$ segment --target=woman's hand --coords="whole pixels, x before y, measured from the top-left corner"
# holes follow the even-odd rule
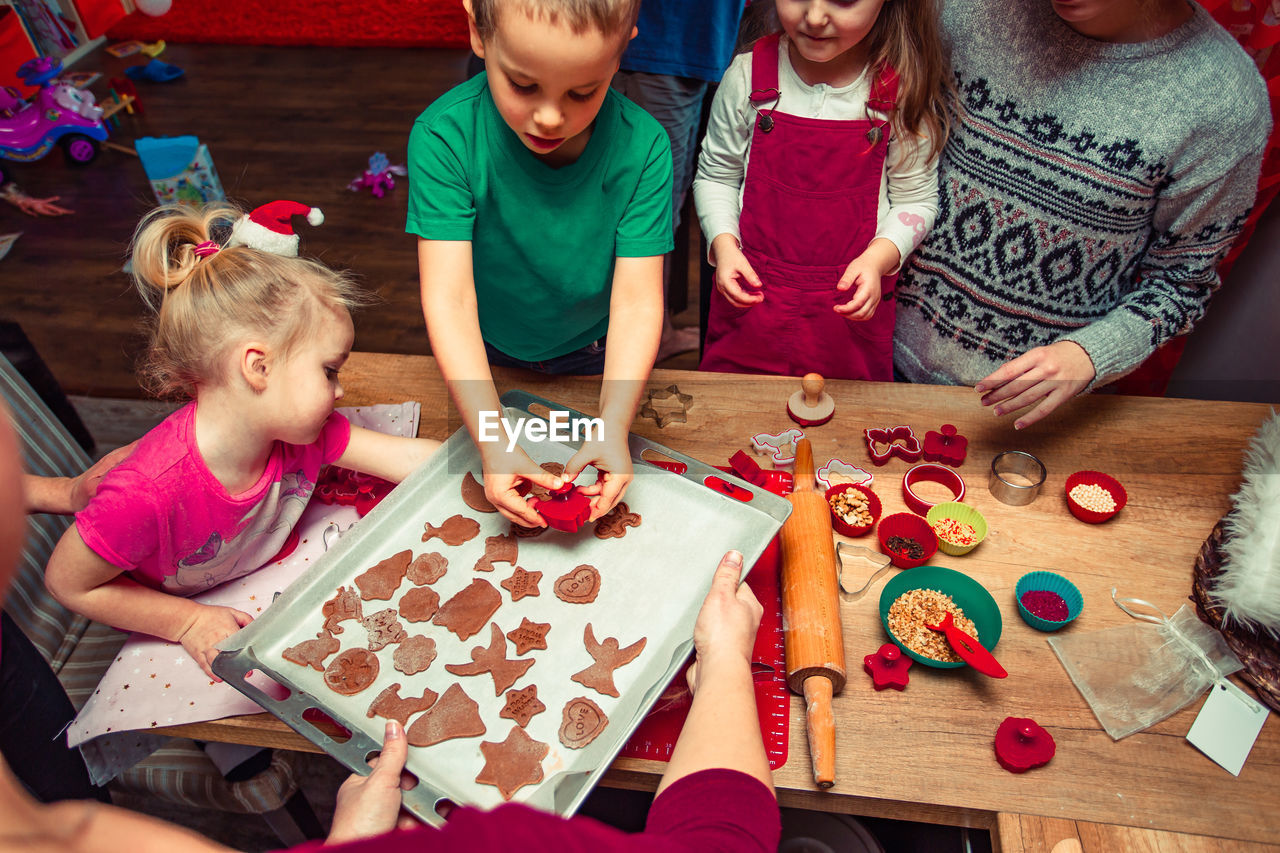
[[[70,493],[70,510],[73,514],[84,509],[95,494],[102,479],[110,470],[129,456],[137,445],[136,440],[107,454],[85,471],[72,479]]]
[[[528,503],[518,488],[524,483],[530,482],[552,491],[559,489],[567,479],[561,479],[537,465],[518,445],[510,451],[500,450],[484,457],[483,479],[486,497],[499,513],[512,522],[524,527],[546,527],[545,521]]]
[[[593,522],[611,510],[622,497],[634,476],[632,462],[625,437],[626,430],[614,429],[610,434],[617,437],[604,440],[584,442],[581,448],[567,463],[564,473],[566,481],[572,481],[588,466],[594,466],[599,472],[596,482],[581,487],[581,494],[592,497],[592,510],[588,521]]]
[[[216,644],[252,622],[250,614],[226,606],[197,605],[197,610],[177,639],[208,676],[215,681],[222,682],[211,670],[211,663],[218,653]]]
[[[740,582],[742,555],[736,551],[730,551],[720,561],[694,627],[695,662],[686,673],[690,689],[696,694],[703,675],[721,666],[739,666],[748,672],[757,631],[764,610],[748,585]]]
[[[367,762],[373,771],[368,775],[352,774],[340,787],[337,794],[331,830],[325,843],[330,845],[378,836],[397,828],[405,830],[419,824],[413,817],[401,813],[402,791],[410,789],[414,783],[412,777],[402,773],[407,756],[407,742],[403,728],[398,721],[390,720],[386,723],[383,748],[380,755]]]
[[[715,263],[715,284],[724,297],[735,307],[744,308],[758,304],[764,301],[763,285],[733,236],[727,233],[716,236],[712,245],[712,252]],[[753,289],[749,291],[744,287],[744,283]]]
[[[1088,386],[1097,375],[1091,359],[1082,346],[1070,341],[1060,341],[1049,345],[1035,348],[1008,362],[977,383],[975,390],[982,394],[982,406],[994,406],[994,414],[999,416],[1034,405],[1032,410],[1015,421],[1014,428],[1021,429],[1036,423]]]

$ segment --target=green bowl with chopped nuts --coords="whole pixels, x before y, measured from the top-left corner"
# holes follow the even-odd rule
[[[919,631],[913,619],[903,623],[891,618],[891,609],[898,598],[922,591],[931,591],[947,596],[973,623],[976,630],[975,639],[989,651],[994,651],[1002,633],[1002,617],[996,601],[984,587],[966,574],[940,566],[926,565],[901,572],[892,578],[883,587],[879,602],[880,617],[886,634],[913,660],[931,667],[948,669],[966,666],[964,662],[935,659],[913,649],[911,645],[924,646],[911,635],[949,651],[950,647],[942,633],[929,630],[920,622]]]
[[[858,484],[844,483],[835,485],[826,490],[826,498],[830,508],[833,529],[839,534],[850,537],[857,537],[869,533],[875,526],[881,515],[882,507],[878,496],[868,487]]]

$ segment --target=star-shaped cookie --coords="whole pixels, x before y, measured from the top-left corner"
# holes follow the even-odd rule
[[[532,738],[520,726],[514,726],[503,742],[481,741],[480,748],[487,762],[475,780],[479,784],[486,784],[496,786],[505,800],[509,800],[522,787],[542,781],[543,775],[541,763],[549,751],[549,746]]]

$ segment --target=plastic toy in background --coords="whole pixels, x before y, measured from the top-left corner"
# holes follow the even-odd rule
[[[884,429],[868,428],[864,432],[870,458],[875,465],[882,466],[895,456],[909,462],[918,462],[923,454],[923,447],[910,426],[903,425]]]
[[[169,12],[172,6],[172,0],[135,0],[134,4],[138,11],[146,15],[153,17],[159,17]]]
[[[135,81],[162,82],[170,82],[182,76],[185,72],[182,68],[162,61],[157,58],[152,58],[148,62],[138,65],[131,66],[125,69],[126,76]]]
[[[0,88],[0,158],[23,162],[35,161],[45,156],[56,144],[61,146],[70,165],[86,165],[95,159],[108,132],[102,121],[102,109],[96,105],[93,94],[57,79],[63,68],[59,61],[50,57],[40,57],[28,61],[18,68],[17,74],[27,86],[40,87],[30,100],[23,100],[16,91],[7,87]]]
[[[792,394],[787,403],[787,413],[792,420],[805,427],[818,426],[827,423],[834,415],[835,402],[833,397],[825,392],[825,378],[816,373],[808,373],[802,378],[801,389]]]
[[[207,202],[225,200],[225,194],[207,147],[194,136],[144,137],[135,141],[135,150],[140,158],[156,199],[159,204],[177,203],[198,206]]]
[[[793,428],[777,433],[760,433],[752,436],[751,441],[753,449],[757,453],[769,456],[775,466],[790,466],[794,464],[796,442],[804,437],[802,431]]]
[[[72,214],[73,210],[55,204],[61,196],[55,196],[41,199],[33,198],[25,193],[14,183],[5,181],[4,174],[0,171],[0,198],[17,208],[29,216],[58,216]],[[5,254],[12,245],[12,240],[5,245]],[[17,235],[12,235],[15,241]]]
[[[1048,763],[1056,753],[1056,745],[1052,736],[1032,719],[1026,718],[1007,717],[999,726],[994,741],[995,756],[1002,767],[1013,773],[1021,773]]]
[[[140,48],[141,52],[154,58],[160,55],[166,49],[166,43],[162,39],[150,44],[145,44]]]
[[[923,457],[926,461],[940,463],[956,467],[962,465],[967,455],[967,438],[959,434],[955,426],[950,424],[944,424],[939,431],[927,431],[923,446]]]
[[[407,174],[407,168],[403,165],[391,165],[385,152],[377,152],[369,158],[368,167],[362,175],[348,184],[348,190],[356,192],[367,187],[375,198],[381,198],[389,191],[395,188],[395,176],[403,176]]]
[[[831,459],[816,472],[816,479],[822,486],[824,490],[840,484],[849,483],[870,487],[874,480],[874,475],[860,467],[852,465],[840,459]]]
[[[872,678],[874,689],[878,691],[891,688],[901,691],[909,684],[909,670],[912,664],[912,660],[904,656],[896,644],[886,642],[877,652],[864,657],[864,669]]]

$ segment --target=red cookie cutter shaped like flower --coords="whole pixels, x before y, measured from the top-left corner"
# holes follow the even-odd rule
[[[1056,745],[1052,736],[1032,719],[1026,718],[1007,717],[999,726],[994,741],[994,748],[997,760],[1005,769],[1013,773],[1020,773],[1048,763],[1056,753]]]
[[[322,475],[315,487],[314,497],[325,504],[353,506],[362,518],[387,495],[394,489],[395,484],[377,477],[330,465]]]
[[[950,424],[943,424],[939,431],[930,430],[926,434],[923,444],[923,457],[926,461],[945,464],[954,467],[958,467],[962,465],[967,455],[968,438],[959,434],[955,426]]]
[[[909,426],[899,426],[885,429],[868,428],[864,432],[871,461],[878,466],[885,465],[894,455],[908,462],[918,462],[923,454],[923,448],[920,441]]]
[[[912,664],[912,660],[903,655],[898,646],[893,643],[885,643],[876,653],[864,656],[864,668],[872,678],[874,688],[878,691],[891,687],[900,691],[906,687],[909,681],[908,671]]]

